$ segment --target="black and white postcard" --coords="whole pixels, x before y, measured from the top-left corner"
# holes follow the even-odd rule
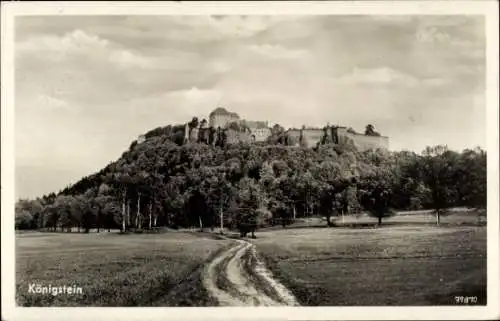
[[[61,319],[258,320],[499,319],[498,7],[496,1],[280,2],[2,2],[2,320]]]

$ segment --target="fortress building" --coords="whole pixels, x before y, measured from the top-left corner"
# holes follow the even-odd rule
[[[227,111],[224,107],[219,107],[210,113],[208,127],[204,124],[200,124],[199,128],[189,128],[186,123],[185,136],[185,141],[193,141],[202,142],[215,141],[208,137],[218,137],[223,131],[228,144],[234,144],[240,142],[265,142],[273,133],[273,128],[270,128],[267,121],[251,121],[243,119],[236,113]],[[290,128],[284,132],[288,142],[292,146],[301,146],[314,148],[321,144],[337,144],[347,141],[352,141],[357,148],[361,151],[380,148],[385,149],[389,149],[389,139],[387,136],[375,135],[368,135],[357,133],[351,129],[343,126],[332,126],[328,125],[322,128],[314,127]]]
[[[209,118],[209,126],[215,128],[224,128],[228,125],[233,122],[239,122],[240,118],[238,114],[236,113],[229,112],[225,109],[223,107],[219,107],[210,113]]]
[[[252,121],[241,119],[237,113],[227,111],[224,107],[219,107],[210,113],[209,118],[209,126],[215,128],[227,128],[231,123],[235,123],[242,127],[249,129],[249,140],[255,142],[259,142],[264,141],[271,135],[271,131],[268,125],[268,121]]]

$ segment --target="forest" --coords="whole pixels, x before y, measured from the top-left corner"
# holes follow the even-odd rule
[[[83,232],[118,229],[122,232],[152,230],[160,227],[183,228],[196,226],[201,229],[222,227],[239,230],[244,235],[264,226],[279,225],[285,227],[298,218],[317,216],[325,217],[327,226],[335,226],[336,216],[365,212],[378,219],[378,224],[383,224],[383,219],[403,210],[433,209],[436,216],[436,224],[451,207],[464,207],[485,209],[487,184],[486,151],[478,147],[457,152],[442,145],[427,147],[423,152],[375,150],[359,152],[352,141],[346,140],[335,144],[326,141],[314,148],[289,146],[281,131],[274,131],[266,143],[224,144],[224,137],[219,137],[217,145],[183,141],[182,125],[156,128],[145,134],[146,140],[140,144],[134,141],[121,157],[98,172],[86,177],[56,193],[52,193],[33,199],[21,199],[15,205],[15,228],[52,231]]]

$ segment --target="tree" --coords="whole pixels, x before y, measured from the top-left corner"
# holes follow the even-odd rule
[[[84,213],[87,209],[88,201],[84,196],[80,194],[73,197],[73,201],[71,203],[71,207],[70,211],[72,212],[73,223],[77,226],[77,232],[80,233],[82,226],[82,222]]]
[[[180,224],[186,223],[181,214],[185,206],[185,199],[182,194],[182,189],[184,185],[184,178],[180,176],[171,176],[165,186],[165,193],[166,201],[164,204],[165,212],[164,225],[170,225],[176,227]]]
[[[133,177],[133,187],[135,191],[136,197],[136,201],[137,201],[136,205],[135,228],[141,231],[143,222],[143,217],[141,209],[141,204],[142,206],[141,200],[143,201],[142,197],[146,195],[150,192],[150,188],[148,185],[148,181],[150,176],[148,172],[144,170],[138,170]]]
[[[123,166],[122,168],[118,168],[118,171],[110,174],[106,177],[106,181],[112,186],[116,192],[115,197],[121,200],[121,205],[122,209],[121,214],[121,231],[123,234],[126,230],[127,216],[127,208],[126,210],[127,199],[130,194],[131,187],[133,183],[133,181],[129,173],[129,167],[124,164],[119,164]]]
[[[458,157],[457,153],[448,150],[447,146],[441,145],[432,147],[428,147],[422,152],[423,156],[421,160],[421,171],[425,185],[430,190],[432,206],[436,214],[436,224],[440,225],[440,218],[446,209],[456,203],[457,195],[457,189],[454,170],[456,167],[458,161]]]
[[[15,223],[15,229],[21,229],[19,230],[25,229],[29,229],[31,226],[33,220],[33,216],[25,209],[21,209],[17,210],[16,208]]]
[[[455,178],[457,183],[457,191],[461,204],[473,208],[486,209],[487,193],[487,161],[486,152],[480,148],[475,149],[466,149],[460,156],[457,165]]]
[[[165,161],[161,157],[153,156],[143,165],[144,170],[143,175],[144,188],[143,189],[147,196],[148,200],[148,227],[150,230],[156,225],[157,219],[157,214],[155,210],[160,204],[157,199],[164,187],[163,183],[164,177],[160,172],[165,165]]]
[[[282,125],[276,124],[272,127],[271,132],[273,133],[271,134],[276,134],[278,135],[284,132],[284,127],[280,126]]]
[[[42,228],[44,221],[43,205],[41,199],[30,200],[24,199],[20,199],[15,205],[15,229],[33,229]]]
[[[319,189],[320,207],[322,214],[326,216],[328,226],[333,226],[331,219],[332,214],[338,214],[340,212],[342,195],[348,186],[348,180],[345,176],[344,171],[338,162],[336,163],[332,161],[325,161],[313,167],[314,171],[313,174],[319,185]]]
[[[81,225],[84,230],[84,233],[89,233],[91,228],[97,223],[97,219],[96,212],[93,208],[93,202],[95,197],[93,189],[89,189],[81,198],[82,210],[81,221]]]
[[[97,173],[84,177],[76,183],[63,189],[57,196],[53,192],[40,199],[16,203],[16,228],[62,228],[68,230],[73,227],[89,232],[91,228],[111,228],[120,224],[122,233],[134,226],[139,228],[145,225],[151,228],[160,225],[175,227],[208,226],[239,228],[243,235],[266,224],[270,215],[284,226],[291,223],[297,216],[326,215],[328,225],[333,225],[333,216],[354,212],[363,208],[381,221],[391,214],[391,209],[409,209],[434,208],[438,211],[437,220],[446,207],[457,206],[486,207],[486,152],[479,149],[464,150],[461,154],[447,151],[419,154],[407,152],[391,152],[380,150],[358,151],[353,141],[342,136],[332,142],[325,138],[324,144],[315,150],[303,147],[308,143],[304,136],[300,148],[287,148],[281,145],[295,144],[281,126],[275,125],[268,143],[250,145],[238,144],[230,146],[225,144],[224,131],[212,132],[210,141],[218,143],[213,145],[191,144],[180,146],[186,127],[198,126],[195,117],[187,124],[155,128],[146,134],[149,138],[144,142],[124,152],[118,160],[109,164]],[[374,129],[371,125],[367,131],[374,135]],[[328,127],[325,134],[330,135]]]
[[[270,144],[274,145],[277,144],[284,144],[284,133],[285,135],[284,129],[281,125],[277,124],[275,124],[271,129],[271,134],[267,139],[267,143]]]
[[[106,200],[106,202],[102,210],[103,210],[104,215],[103,216],[104,229],[105,227],[110,233],[111,228],[115,226],[115,217],[117,217],[120,213],[120,211],[119,204],[116,203],[113,198],[109,196],[105,196]]]
[[[220,228],[220,233],[223,233],[224,227],[224,212],[229,209],[231,200],[233,196],[234,191],[231,185],[226,179],[226,174],[222,168],[218,168],[215,173],[211,176],[207,178],[208,189],[207,194],[207,198],[208,204],[211,209],[212,213],[218,213],[218,220]]]
[[[380,136],[380,134],[379,133],[375,131],[374,126],[370,124],[368,124],[365,129],[365,135],[372,136]]]
[[[44,222],[43,211],[43,207],[44,205],[42,199],[38,198],[31,201],[30,202],[30,214],[32,215],[33,219],[30,228],[33,229],[38,229],[43,227]]]
[[[46,205],[45,206],[43,210],[43,215],[46,219],[45,220],[45,225],[42,227],[47,227],[48,229],[52,228],[54,232],[56,231],[57,223],[58,220],[60,215],[56,207],[53,202]]]
[[[347,130],[348,133],[357,134],[357,132],[351,127],[350,126]]]
[[[199,121],[197,117],[193,117],[191,121],[188,124],[189,129],[197,128],[199,125]]]
[[[395,189],[396,192],[393,198],[393,204],[396,208],[417,210],[423,208],[424,205],[428,196],[427,190],[423,184],[419,167],[419,164],[421,156],[413,152],[402,151],[393,153],[392,155],[396,163],[396,170],[398,173],[398,178]]]
[[[74,225],[75,226],[74,204],[75,200],[73,196],[60,194],[57,197],[54,203],[55,207],[60,214],[59,219],[60,226],[62,232],[65,228],[69,233]]]
[[[361,211],[361,206],[357,198],[357,188],[355,184],[349,180],[345,180],[346,186],[342,192],[336,194],[336,203],[338,206],[338,210],[342,217],[342,223],[344,223],[344,218],[345,214],[349,214],[355,212]]]
[[[378,166],[370,166],[366,171],[362,173],[358,179],[358,199],[365,210],[367,210],[370,215],[378,219],[378,225],[381,226],[383,218],[389,217],[395,214],[394,210],[391,207],[391,203],[394,193],[394,189],[397,179],[393,164],[388,163],[384,163]]]
[[[321,186],[320,182],[315,179],[308,168],[305,172],[298,175],[298,185],[297,187],[299,191],[305,214],[305,216],[311,216],[314,212],[314,208],[318,200],[320,194]]]
[[[240,237],[245,237],[248,232],[251,232],[252,238],[256,238],[254,233],[263,217],[259,217],[260,212],[256,211],[259,207],[259,198],[260,190],[252,179],[244,178],[239,182],[239,189],[237,197],[237,206],[232,213],[232,220],[236,222],[236,225],[240,232]]]
[[[297,176],[292,174],[291,172],[285,173],[275,180],[275,186],[270,199],[272,200],[271,207],[273,210],[272,212],[277,214],[277,216],[281,221],[281,225],[285,228],[286,226],[295,222],[297,209],[296,205],[300,200],[300,191]]]

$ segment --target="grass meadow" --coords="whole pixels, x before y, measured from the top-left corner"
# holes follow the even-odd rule
[[[452,213],[442,217],[440,227],[435,226],[435,216],[424,212],[403,213],[384,220],[382,226],[376,228],[376,219],[363,215],[351,215],[336,219],[336,227],[328,228],[323,218],[302,220],[284,229],[280,226],[262,229],[256,232],[257,239],[248,239],[256,244],[258,252],[276,277],[294,293],[301,304],[309,306],[440,305],[455,305],[455,296],[476,296],[479,304],[486,304],[486,228],[484,215],[469,211]],[[203,288],[200,278],[204,265],[225,248],[231,246],[232,242],[207,233],[177,232],[153,234],[137,234],[119,235],[115,233],[54,233],[32,232],[16,234],[16,299],[19,306],[212,306],[217,304]],[[75,285],[83,288],[83,295],[46,295],[27,293],[31,283],[49,286]]]
[[[205,293],[200,280],[200,275],[204,263],[225,247],[229,246],[229,242],[188,233],[137,234],[121,235],[113,233],[92,234],[60,233],[45,233],[34,232],[16,234],[16,301],[19,306],[195,306],[215,305],[211,298]],[[81,286],[84,294],[56,296],[28,293],[30,283],[36,283],[46,286]]]
[[[436,218],[435,214],[428,210],[412,211],[399,212],[394,216],[383,218],[382,227],[393,226],[415,226],[419,227],[426,226],[432,226],[436,225]],[[473,210],[469,210],[457,208],[451,210],[447,213],[441,215],[440,222],[440,226],[444,227],[449,226],[486,226],[486,213]],[[354,228],[372,227],[377,224],[377,219],[370,216],[364,213],[355,214],[340,216],[342,215],[332,217],[332,220],[337,228],[345,227]],[[311,217],[309,218],[298,218],[294,224],[290,226],[291,228],[310,227],[327,227],[326,221],[326,217]]]
[[[455,296],[477,296],[477,304],[486,305],[486,227],[479,223],[475,213],[457,213],[441,219],[444,225],[437,227],[428,222],[428,215],[415,214],[410,217],[401,216],[388,219],[385,225],[375,228],[348,228],[354,226],[375,223],[375,219],[367,217],[349,217],[345,224],[335,228],[291,228],[287,230],[272,230],[259,232],[257,240],[252,240],[257,246],[258,251],[274,274],[281,281],[295,294],[302,305],[315,306],[396,306],[451,305],[455,304]]]

